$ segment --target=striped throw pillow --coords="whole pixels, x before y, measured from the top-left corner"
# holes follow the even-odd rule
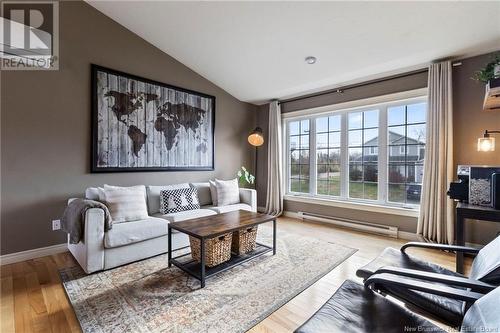
[[[217,206],[223,206],[240,203],[239,190],[238,179],[236,178],[234,179],[225,181],[216,179],[215,182],[217,194]]]
[[[109,210],[114,223],[134,221],[148,218],[147,208],[145,194],[145,186],[141,185],[129,187],[122,187],[105,185],[103,190],[104,194],[105,202]]]

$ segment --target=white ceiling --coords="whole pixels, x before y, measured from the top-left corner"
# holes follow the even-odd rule
[[[100,11],[225,90],[240,100],[258,104],[276,98],[284,98],[423,67],[431,61],[439,58],[474,55],[500,49],[500,1],[486,2],[176,2],[154,1],[93,1],[87,1]],[[319,61],[314,65],[305,64],[304,58],[310,55],[316,56]]]

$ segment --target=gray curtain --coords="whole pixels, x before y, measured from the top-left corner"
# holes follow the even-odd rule
[[[453,179],[453,129],[452,106],[452,68],[450,60],[431,64],[429,68],[428,83],[427,137],[421,203],[417,229],[417,234],[421,236],[427,241],[432,242],[454,244],[454,224],[453,201],[447,197],[446,192],[449,184]]]
[[[281,125],[281,112],[280,107],[277,101],[270,102],[269,115],[268,142],[267,190],[266,203],[266,213],[271,215],[278,216],[282,214],[283,210],[283,198],[282,175],[282,148]]]

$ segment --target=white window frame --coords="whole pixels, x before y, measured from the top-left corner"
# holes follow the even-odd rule
[[[349,207],[373,211],[374,207],[378,207],[378,211],[393,214],[411,216],[418,216],[419,205],[388,202],[388,177],[387,108],[421,102],[427,102],[427,88],[414,90],[344,103],[282,114],[283,156],[283,184],[285,191],[285,199],[293,201],[313,202],[317,200],[319,204],[327,204],[332,206]],[[379,109],[378,164],[378,200],[348,198],[348,192],[348,162],[348,143],[347,114],[352,112],[369,111],[367,110]],[[340,196],[333,196],[316,194],[316,176],[317,172],[316,165],[316,134],[315,127],[317,118],[324,117],[331,115],[341,115],[341,183]],[[289,156],[290,158],[288,122],[310,119],[309,151],[310,161],[310,172],[309,193],[290,192],[290,173]]]

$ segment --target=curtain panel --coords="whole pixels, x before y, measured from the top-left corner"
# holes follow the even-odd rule
[[[427,137],[424,167],[423,184],[420,211],[417,227],[417,233],[427,241],[432,242],[454,244],[454,209],[453,201],[446,196],[448,185],[453,179],[453,133],[452,100],[452,66],[450,61],[443,62],[434,63],[429,66],[428,83]]]
[[[280,106],[277,101],[270,102],[269,115],[268,142],[268,160],[266,209],[266,213],[275,216],[280,216],[283,211],[283,192],[282,169],[282,148],[281,113]]]

